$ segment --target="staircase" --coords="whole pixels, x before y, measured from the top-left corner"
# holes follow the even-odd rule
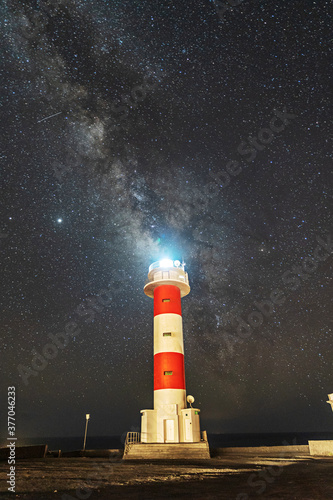
[[[147,443],[133,442],[125,446],[123,458],[125,460],[205,460],[210,459],[209,447],[207,440],[195,443],[174,443],[170,444],[160,443]]]

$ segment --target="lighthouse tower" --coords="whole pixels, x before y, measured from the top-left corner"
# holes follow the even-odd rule
[[[188,275],[185,271],[185,263],[165,259],[154,263],[149,267],[148,281],[144,288],[144,293],[154,301],[154,409],[146,410],[141,410],[141,443],[197,443],[201,441],[199,409],[186,406],[187,402],[192,403],[195,399],[191,396],[186,397],[184,358],[184,349],[181,304],[181,298],[189,294],[190,290]]]

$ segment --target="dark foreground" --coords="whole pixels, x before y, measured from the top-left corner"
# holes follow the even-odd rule
[[[24,500],[77,499],[83,500],[90,499],[146,499],[189,498],[209,500],[219,498],[229,500],[270,499],[302,500],[333,499],[333,458],[318,458],[306,456],[290,458],[244,457],[233,457],[215,458],[202,463],[148,462],[131,462],[112,459],[94,458],[56,458],[38,459],[30,461],[23,460],[16,463],[16,493],[7,492],[7,483],[8,463],[0,462],[0,498],[10,499],[17,498]]]

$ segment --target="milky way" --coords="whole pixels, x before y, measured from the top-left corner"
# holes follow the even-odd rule
[[[1,394],[5,402],[8,386],[16,385],[18,425],[20,437],[80,434],[85,412],[91,413],[90,432],[96,435],[117,435],[139,425],[140,409],[152,407],[152,302],[142,293],[149,265],[161,257],[185,259],[192,293],[183,300],[183,310],[187,390],[201,410],[202,426],[210,432],[263,432],[333,430],[332,412],[324,400],[333,389],[332,374],[332,226],[331,179],[332,161],[329,104],[332,80],[329,74],[330,1],[269,1],[213,2],[66,0],[26,2],[7,1],[0,6],[4,37],[1,43],[3,68],[1,91],[2,111],[0,252],[2,257]],[[66,331],[68,343],[51,348],[53,336]]]

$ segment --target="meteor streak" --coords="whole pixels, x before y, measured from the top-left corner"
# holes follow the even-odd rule
[[[42,119],[37,121],[37,123],[39,123],[53,117],[58,115],[62,113],[61,110],[60,112],[53,114]]]

